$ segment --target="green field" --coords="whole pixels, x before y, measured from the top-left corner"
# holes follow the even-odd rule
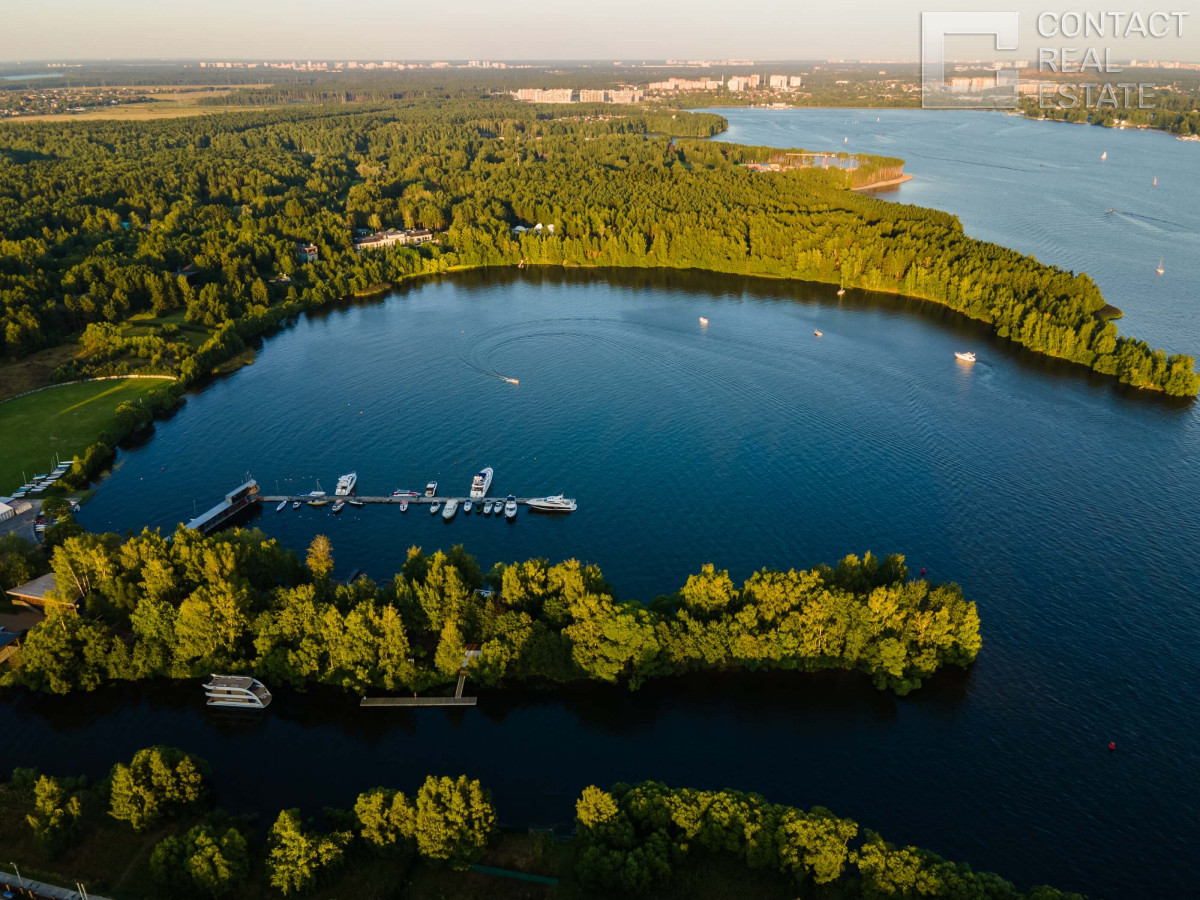
[[[166,381],[154,379],[101,380],[61,386],[0,403],[0,495],[7,495],[22,484],[22,474],[28,477],[49,471],[56,453],[65,460],[82,453],[105,431],[114,427],[114,412],[121,402],[142,397],[154,388],[162,386]]]

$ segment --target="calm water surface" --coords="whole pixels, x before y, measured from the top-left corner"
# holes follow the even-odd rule
[[[297,802],[313,813],[378,783],[412,789],[428,772],[469,773],[490,785],[506,822],[565,823],[581,786],[639,779],[760,791],[779,801],[826,805],[900,842],[913,842],[1028,884],[1046,882],[1104,897],[1187,896],[1200,876],[1190,849],[1200,839],[1194,684],[1200,671],[1197,555],[1200,424],[1195,405],[1136,395],[1078,368],[1038,359],[990,338],[985,329],[923,304],[850,292],[840,303],[829,288],[678,273],[529,273],[482,273],[415,286],[379,301],[307,317],[266,342],[255,364],[195,395],[103,483],[82,519],[89,528],[172,527],[252,473],[269,490],[306,490],[355,468],[363,494],[422,487],[431,478],[460,493],[481,464],[496,468],[495,493],[568,493],[581,509],[566,519],[521,515],[516,523],[463,515],[448,525],[416,509],[264,512],[255,524],[299,550],[318,532],[331,536],[340,573],[358,567],[381,579],[398,568],[408,547],[465,544],[482,561],[578,556],[599,563],[622,597],[645,599],[674,588],[707,560],[742,578],[758,566],[806,566],[856,550],[899,551],[935,578],[957,580],[979,604],[986,644],[977,664],[900,701],[851,676],[702,679],[657,683],[633,695],[596,689],[567,695],[485,694],[472,712],[362,710],[338,693],[281,694],[267,714],[247,722],[207,715],[198,690],[135,686],[54,701],[19,695],[0,706],[0,765],[97,774],[146,743],[174,742],[211,759],[224,805],[269,814]],[[1161,185],[1180,144],[1156,137],[1034,125],[996,116],[965,116],[970,147],[950,144],[951,119],[884,113],[872,124],[917,171],[920,148],[943,144],[939,171],[975,187],[998,232],[1012,227],[1017,187],[1041,204],[1051,193],[1021,170],[991,188],[976,177],[973,146],[1024,147],[1027,160],[1069,138],[1096,157],[1133,137],[1150,145]],[[1122,327],[1178,350],[1200,348],[1186,290],[1169,275],[1128,296],[1112,296],[1121,242],[1092,247],[1088,229],[1055,235],[1129,315]],[[812,147],[840,144],[845,112],[778,115],[736,111],[731,138]],[[1197,187],[1176,187],[1146,214],[1193,222]],[[1068,265],[1054,246],[987,233],[963,216],[969,231]],[[1080,191],[1073,212],[1082,219],[1115,202]],[[975,367],[957,365],[952,352],[970,346],[980,355]],[[918,201],[955,210],[932,190]],[[924,179],[891,196],[907,201]]]

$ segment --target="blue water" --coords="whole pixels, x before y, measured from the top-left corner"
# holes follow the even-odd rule
[[[541,554],[598,562],[621,596],[642,599],[674,589],[706,560],[730,569],[736,579],[760,566],[805,566],[869,549],[907,553],[911,567],[957,582],[980,605],[985,648],[970,671],[946,676],[900,701],[852,677],[691,679],[659,683],[633,695],[601,690],[539,697],[498,691],[468,713],[359,711],[350,698],[286,693],[250,728],[208,718],[194,688],[107,690],[95,698],[22,698],[0,706],[0,764],[97,773],[149,742],[176,742],[212,760],[221,801],[236,810],[348,804],[358,790],[381,784],[413,788],[429,772],[469,772],[494,790],[502,820],[546,824],[571,818],[571,798],[586,784],[659,777],[675,784],[757,790],[781,802],[821,803],[894,839],[918,844],[1027,884],[1084,890],[1094,897],[1188,896],[1199,874],[1191,849],[1199,839],[1195,683],[1200,617],[1196,605],[1200,423],[1195,406],[1122,389],[1088,371],[1036,358],[943,310],[900,298],[848,294],[840,303],[830,287],[742,280],[695,273],[482,273],[414,285],[383,300],[311,315],[266,341],[255,363],[192,397],[150,440],[124,454],[81,518],[90,529],[166,527],[203,509],[251,472],[269,492],[330,488],[341,471],[357,470],[362,494],[421,487],[431,478],[462,494],[481,465],[497,470],[494,493],[567,493],[581,506],[566,519],[523,515],[514,523],[461,514],[451,525],[415,509],[265,511],[255,523],[293,548],[302,549],[317,532],[331,536],[340,574],[391,575],[413,544],[429,549],[462,542],[487,565]],[[1113,140],[1141,139],[1159,173],[1168,172],[1178,148],[1200,149],[1148,135],[964,116],[965,148],[942,133],[960,126],[943,114],[882,113],[872,128],[894,135],[897,156],[944,142],[942,176],[920,174],[923,162],[908,166],[919,178],[890,197],[976,191],[959,204],[994,213],[994,235],[963,214],[969,233],[999,240],[1005,230],[1022,231],[1013,194],[1025,193],[1027,204],[1063,197],[1018,171],[996,180],[975,177],[972,148],[986,144],[1032,159],[1042,133],[1085,144],[1088,156],[1121,159]],[[1173,273],[1112,301],[1126,309],[1124,328],[1176,349],[1196,349],[1195,324],[1155,338],[1189,302]],[[730,138],[765,143],[764,129],[797,146],[829,146],[836,113],[732,113]],[[1170,221],[1196,214],[1196,184],[1176,185],[1146,210]],[[1104,289],[1124,267],[1111,260],[1142,252],[1115,241],[1090,251]],[[1067,218],[1090,242],[1089,209],[1116,204],[1083,191]],[[1036,253],[1055,263],[1056,231]],[[975,348],[979,362],[957,364],[955,349]]]

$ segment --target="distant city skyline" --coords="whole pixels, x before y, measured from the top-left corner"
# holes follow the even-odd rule
[[[216,0],[176,5],[154,0],[55,0],[38,4],[21,4],[5,11],[5,26],[0,33],[0,61],[193,59],[264,60],[287,59],[473,59],[589,61],[691,59],[816,60],[835,58],[916,62],[920,54],[920,14],[923,9],[974,9],[978,4],[916,0],[856,0],[810,8],[790,0],[762,0],[748,7],[734,7],[723,0],[695,0],[687,5],[611,0],[601,3],[465,0],[451,7],[436,4],[334,5],[322,0]],[[1064,10],[1021,0],[989,5],[1021,14],[1020,47],[1014,56],[1036,60],[1040,46],[1110,49],[1113,59],[1200,61],[1200,11],[1195,0],[1177,5],[1184,12],[1183,35],[1160,38],[1089,36],[1045,38],[1036,33],[1039,14]],[[957,37],[947,41],[947,56],[959,58],[996,57],[988,38]],[[1081,9],[1098,14],[1108,7]]]

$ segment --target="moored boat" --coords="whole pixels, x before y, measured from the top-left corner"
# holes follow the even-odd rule
[[[352,498],[347,501],[350,505],[357,508],[361,508],[365,506],[365,503],[362,499]]]
[[[492,515],[493,507],[493,503],[490,499],[482,505],[482,511],[483,515],[488,516]]]
[[[209,706],[234,708],[257,709],[265,708],[272,700],[272,696],[268,689],[258,680],[247,676],[213,674],[203,686]]]
[[[430,481],[427,485],[425,492],[425,497],[432,497],[436,496],[437,489],[438,485],[438,481]]]
[[[473,510],[474,505],[472,500],[468,499],[463,503],[463,510],[464,514],[470,514]]]
[[[435,515],[439,512],[441,508],[441,504],[435,501],[430,507],[431,515]]]
[[[357,474],[353,472],[342,475],[339,477],[335,491],[335,495],[340,496],[350,496],[354,491],[357,480]]]
[[[474,477],[469,493],[470,499],[481,499],[486,495],[492,483],[494,473],[492,467],[486,467],[479,472]]]
[[[459,501],[454,498],[450,498],[445,505],[442,514],[444,520],[448,521],[454,518],[458,511],[459,505]]]
[[[317,497],[308,501],[308,505],[312,507],[321,507],[329,504],[329,500],[323,497]]]
[[[333,504],[332,511],[333,514],[338,514],[344,509],[345,505],[345,501],[339,499]]]
[[[400,503],[400,511],[403,513],[407,512],[408,506],[408,499],[403,499]]]
[[[302,501],[297,500],[292,503],[292,509],[294,510],[300,508],[302,504]]]
[[[286,499],[280,501],[276,508],[276,513],[282,512],[286,507],[288,502]]]
[[[509,495],[504,505],[505,518],[511,521],[515,519],[517,515],[517,504],[514,495]]]
[[[525,501],[526,505],[532,510],[543,512],[556,512],[567,513],[575,511],[577,507],[576,501],[560,494],[539,498],[531,498]]]
[[[955,352],[955,358],[961,361],[973,363],[977,360],[974,352],[964,351],[959,352]]]

